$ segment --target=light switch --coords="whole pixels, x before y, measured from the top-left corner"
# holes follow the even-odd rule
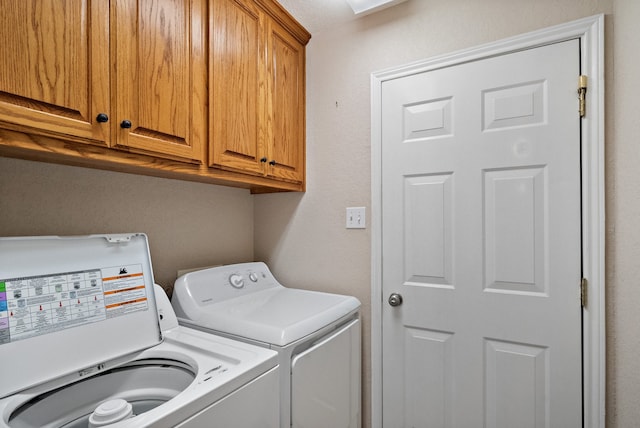
[[[362,229],[366,228],[366,212],[365,207],[347,207],[346,210],[346,229]]]

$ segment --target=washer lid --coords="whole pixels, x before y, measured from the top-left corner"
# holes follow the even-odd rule
[[[159,344],[162,340],[156,310],[153,288],[154,283],[147,239],[143,233],[122,235],[96,235],[77,237],[32,237],[0,238],[0,359],[4,368],[0,385],[0,398],[40,383],[70,374],[79,379],[101,369],[101,363]]]
[[[310,334],[334,322],[360,307],[360,302],[355,297],[304,290],[287,288],[280,286],[197,308],[198,312],[187,324],[194,324],[210,329],[280,346],[285,346]]]

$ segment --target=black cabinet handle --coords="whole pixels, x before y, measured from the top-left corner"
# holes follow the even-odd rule
[[[131,121],[127,120],[123,120],[120,125],[122,129],[128,129],[132,127],[132,125]]]
[[[275,160],[271,160],[269,163],[269,165],[273,166],[276,165],[276,161]]]
[[[96,118],[96,121],[100,123],[104,123],[108,122],[108,115],[104,113],[99,113]]]
[[[265,163],[267,162],[267,158],[266,157],[262,157],[260,160],[260,162]]]

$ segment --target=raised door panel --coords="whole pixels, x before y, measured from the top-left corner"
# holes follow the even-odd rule
[[[201,0],[115,0],[114,5],[115,24],[111,34],[115,59],[113,72],[115,89],[113,93],[115,108],[113,130],[117,147],[168,158],[199,163],[203,158],[203,150],[206,139],[206,36],[206,3]],[[131,122],[128,129],[125,121]]]
[[[263,122],[266,90],[263,76],[265,67],[264,44],[264,14],[251,1],[235,0],[215,0],[213,4],[213,22],[211,30],[211,107],[211,128],[212,142],[209,154],[209,166],[235,170],[260,175],[264,174],[264,146],[265,131]]]
[[[269,35],[269,50],[268,79],[269,83],[268,140],[269,176],[301,183],[304,179],[305,142],[305,47],[275,21],[271,21]]]
[[[29,132],[106,145],[109,138],[109,124],[96,121],[98,113],[109,114],[109,48],[108,39],[109,9],[108,2],[85,0],[4,0],[0,8],[0,45],[2,49],[2,61],[0,65],[0,122],[6,127],[22,130],[28,128]]]

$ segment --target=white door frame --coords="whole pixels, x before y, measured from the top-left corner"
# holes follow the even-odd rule
[[[381,178],[382,164],[381,103],[382,83],[388,80],[446,67],[470,61],[572,39],[579,38],[581,45],[581,73],[588,76],[587,112],[581,123],[582,141],[581,151],[582,185],[582,239],[583,275],[588,281],[588,305],[583,310],[583,363],[584,428],[605,428],[605,378],[606,372],[605,347],[605,208],[604,165],[604,15],[597,15],[575,21],[469,49],[402,66],[373,73],[371,79],[372,114],[371,118],[372,174],[372,330],[371,334],[372,376],[372,428],[382,428],[382,305],[386,303],[386,296],[382,296],[382,225]],[[578,83],[576,75],[576,91]]]

